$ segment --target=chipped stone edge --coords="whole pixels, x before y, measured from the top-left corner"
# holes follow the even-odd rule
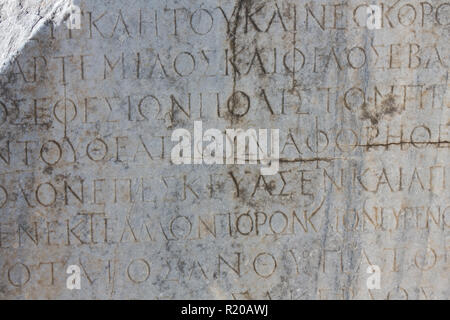
[[[49,0],[45,1],[37,0],[19,0],[15,1],[7,0],[0,0],[0,53],[0,73],[3,73],[11,64],[14,59],[24,50],[26,46],[42,29],[49,20],[53,23],[55,27],[61,25],[65,20],[73,3],[73,0]]]

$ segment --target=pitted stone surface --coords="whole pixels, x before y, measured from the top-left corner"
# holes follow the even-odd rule
[[[0,43],[1,83],[0,106],[0,299],[10,299],[449,299],[449,276],[450,176],[449,159],[449,55],[450,3],[445,0],[413,1],[373,1],[383,12],[381,29],[367,29],[366,1],[342,1],[230,1],[219,0],[115,1],[111,0],[1,1]],[[202,121],[203,128],[280,129],[280,170],[273,176],[260,175],[261,165],[176,165],[171,162],[172,132],[182,127],[192,132],[196,121]],[[75,265],[81,269],[81,290],[67,289],[68,267]],[[367,287],[367,268],[374,265],[380,268],[380,288]],[[80,8],[80,29],[66,27],[71,4]]]

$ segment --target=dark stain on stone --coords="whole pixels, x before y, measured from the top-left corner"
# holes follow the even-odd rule
[[[228,36],[230,40],[229,44],[231,52],[231,56],[230,60],[234,63],[236,63],[237,53],[237,29],[238,29],[241,16],[241,11],[245,8],[247,11],[252,5],[252,0],[238,0],[233,11],[236,13],[234,18],[234,22],[232,24],[232,29],[230,28]],[[238,75],[236,70],[232,69],[233,86],[232,91],[232,96],[236,96],[233,94],[236,92],[237,80]],[[227,119],[229,121],[233,124],[233,120],[238,120],[239,118],[232,115],[232,113],[229,113]]]
[[[53,167],[51,166],[47,166],[43,171],[43,173],[48,174],[46,175],[51,175],[53,171]]]
[[[396,104],[395,97],[393,94],[388,94],[381,104],[374,109],[376,110],[369,110],[366,103],[362,106],[362,110],[361,119],[364,120],[370,120],[373,125],[377,125],[382,118],[387,115],[394,115],[400,111]]]

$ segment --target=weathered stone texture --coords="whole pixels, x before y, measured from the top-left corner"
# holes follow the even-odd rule
[[[447,0],[377,2],[383,8],[382,29],[367,29],[365,1],[280,1],[230,1],[215,0],[119,1],[107,0],[73,1],[81,10],[81,30],[66,28],[70,1],[27,1],[1,1],[0,44],[1,84],[0,107],[0,298],[146,299],[447,299],[450,295],[449,276],[450,176],[449,159],[449,54],[450,4]],[[175,165],[171,162],[172,132],[179,127],[192,131],[196,120],[206,128],[280,129],[280,171],[274,176],[260,176],[260,165]],[[81,266],[81,290],[66,289],[67,269],[71,265]],[[367,290],[367,266],[378,265],[381,270],[381,289]]]

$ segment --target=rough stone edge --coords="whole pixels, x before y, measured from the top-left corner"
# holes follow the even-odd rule
[[[11,64],[11,63],[32,39],[44,27],[46,22],[50,20],[56,26],[60,25],[65,19],[72,2],[72,0],[0,0],[0,73],[4,72]]]

